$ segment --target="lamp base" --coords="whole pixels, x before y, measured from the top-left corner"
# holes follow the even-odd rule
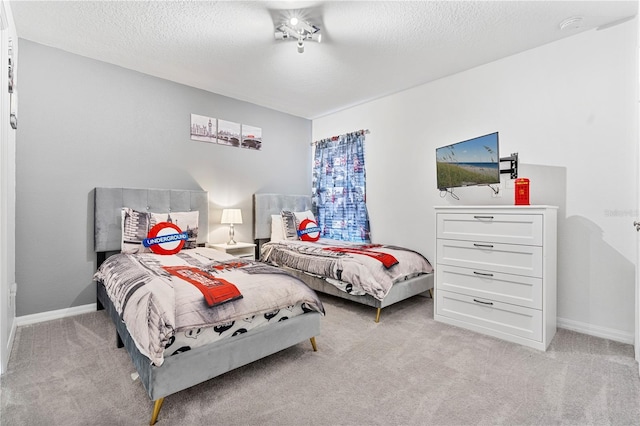
[[[234,239],[234,225],[232,224],[230,224],[229,229],[229,240],[227,243],[227,245],[235,245],[236,243],[236,241]]]

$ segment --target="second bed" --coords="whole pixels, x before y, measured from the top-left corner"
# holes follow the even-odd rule
[[[282,216],[282,212],[291,212],[300,219],[306,214],[310,215],[311,197],[302,195],[262,194],[254,194],[254,234],[261,260],[265,262],[281,268],[303,280],[308,286],[317,291],[376,308],[375,322],[379,322],[382,308],[414,296],[432,291],[433,287],[433,269],[429,261],[417,252],[401,247],[379,244],[359,244],[340,241],[321,239],[315,242],[304,241],[286,236],[286,224],[283,238],[279,239],[280,231],[278,221]]]

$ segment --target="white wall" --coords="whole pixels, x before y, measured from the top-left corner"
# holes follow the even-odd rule
[[[15,311],[14,300],[11,293],[15,280],[15,160],[16,132],[9,124],[10,104],[10,96],[6,89],[8,85],[8,75],[7,71],[9,38],[12,40],[13,56],[14,65],[17,65],[17,37],[14,23],[9,4],[1,0],[0,5],[1,34],[0,41],[0,62],[2,66],[0,74],[0,125],[0,374],[5,372],[10,354],[14,327]],[[13,96],[17,98],[17,66],[14,69],[14,80],[15,88]]]
[[[496,131],[500,132],[500,157],[519,152],[521,167],[520,176],[531,178],[531,203],[559,205],[558,313],[560,326],[633,343],[636,236],[631,223],[636,217],[638,185],[636,178],[638,137],[637,72],[637,19],[602,31],[593,30],[353,108],[313,120],[313,140],[363,128],[371,130],[366,140],[367,198],[374,241],[406,245],[434,259],[434,205],[463,204],[513,204],[512,182],[503,174],[503,198],[492,198],[490,189],[485,186],[455,190],[461,201],[441,197],[435,182],[435,147]]]
[[[16,158],[16,277],[17,283],[16,314],[20,317],[95,304],[95,283],[91,280],[96,267],[96,256],[93,250],[93,206],[92,191],[95,186],[208,190],[210,203],[209,242],[225,242],[228,237],[228,226],[219,224],[223,207],[242,208],[244,224],[236,226],[236,240],[252,242],[252,194],[258,192],[305,193],[311,186],[311,162],[298,160],[310,157],[311,124],[309,120],[172,82],[20,39],[20,111]],[[226,146],[190,140],[190,117],[191,113],[262,127],[263,145],[260,151]]]

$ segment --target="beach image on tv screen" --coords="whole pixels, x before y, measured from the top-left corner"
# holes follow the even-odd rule
[[[498,151],[498,133],[487,135],[436,149],[437,181],[438,188],[448,188],[473,185],[490,184],[500,183],[500,177]]]

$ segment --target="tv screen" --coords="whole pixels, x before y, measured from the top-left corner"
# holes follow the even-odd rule
[[[442,190],[455,187],[496,184],[500,184],[500,169],[498,132],[482,136],[445,146],[436,149],[437,187]]]

